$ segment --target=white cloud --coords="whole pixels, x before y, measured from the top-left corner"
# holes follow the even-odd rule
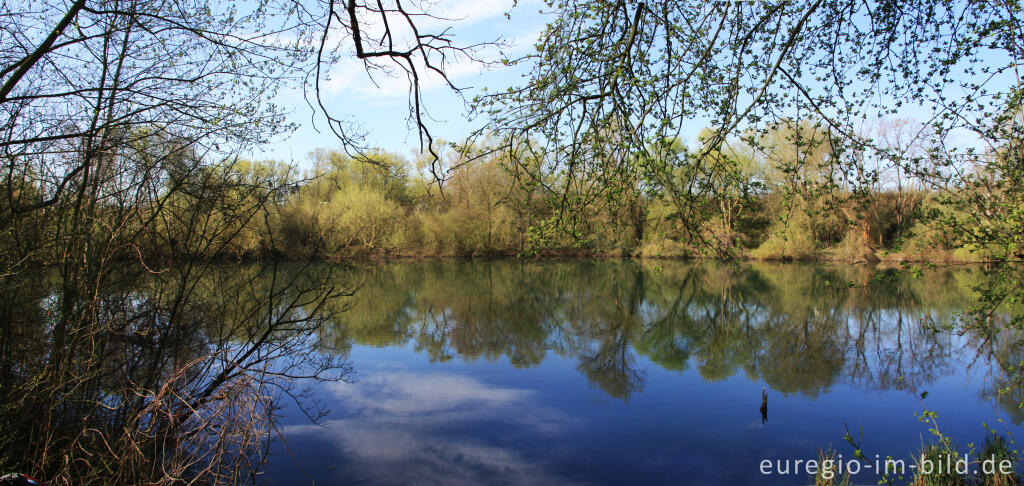
[[[530,430],[532,434],[554,438],[565,434],[568,426],[579,425],[579,421],[568,417],[561,412],[531,404],[532,390],[496,387],[466,376],[440,373],[381,372],[355,383],[329,385],[329,389],[348,417],[326,421],[323,425],[295,425],[284,428],[285,438],[310,435],[330,441],[346,459],[343,473],[346,481],[379,484],[571,484],[549,472],[515,448],[494,446],[480,439],[446,431],[459,430],[485,424],[489,427],[502,424],[515,430]]]
[[[349,407],[357,407],[366,413],[404,415],[416,413],[434,413],[462,408],[468,406],[483,408],[508,405],[525,399],[531,392],[527,390],[491,387],[471,378],[459,375],[441,374],[420,374],[401,372],[377,373],[367,380],[354,383],[337,383],[329,385],[336,396],[347,401]]]
[[[350,459],[341,473],[347,482],[379,484],[436,484],[440,485],[499,484],[573,484],[544,470],[542,466],[515,450],[483,444],[473,439],[438,436],[429,428],[418,424],[402,424],[371,422],[358,419],[330,421],[331,441]]]
[[[448,50],[446,59],[431,53],[431,63],[442,68],[450,81],[460,88],[467,87],[467,80],[487,72],[501,70],[505,67],[499,63],[503,47],[510,55],[515,55],[532,46],[543,28],[543,19],[528,12],[536,12],[536,1],[521,1],[511,13],[519,22],[507,22],[503,15],[513,7],[513,0],[497,1],[453,0],[435,3],[426,2],[408,9],[412,11],[420,9],[432,15],[414,18],[420,34],[446,34],[451,38],[453,47],[479,45],[473,52],[473,57],[492,63],[488,66],[463,54]],[[382,98],[392,102],[409,97],[410,81],[404,69],[388,58],[374,59],[368,74],[364,63],[356,58],[353,51],[329,71],[329,80],[321,83],[326,94],[333,95],[345,94],[363,98]],[[364,45],[373,45],[375,39],[381,39],[384,23],[373,13],[363,12],[360,19]],[[388,22],[393,35],[392,40],[398,51],[408,47],[413,38],[404,18],[389,14]],[[439,73],[427,69],[417,53],[416,67],[420,77],[420,88],[424,93],[448,87]],[[351,43],[349,38],[336,38],[333,34],[330,42]],[[505,47],[491,43],[504,38]]]
[[[495,0],[450,0],[436,3],[432,6],[424,4],[425,10],[438,19],[424,18],[423,26],[428,27],[448,26],[453,20],[465,25],[472,25],[487,20],[502,16],[513,7],[513,0],[507,0],[499,1]]]
[[[362,62],[352,57],[341,62],[331,70],[330,80],[320,82],[327,94],[333,96],[342,94],[359,97],[374,97],[396,99],[409,97],[410,80],[402,69],[385,60],[381,69],[373,69],[369,75]],[[486,68],[483,64],[461,56],[457,59],[444,64],[444,71],[449,79],[459,88],[466,87],[459,82],[484,72]],[[417,63],[420,88],[424,93],[442,88],[447,88],[445,81],[437,72],[428,69],[421,63]]]

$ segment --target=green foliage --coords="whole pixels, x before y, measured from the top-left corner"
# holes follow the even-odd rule
[[[1014,466],[1008,474],[995,465],[986,472],[985,468],[980,468],[980,483],[986,486],[1018,486],[1022,483],[1020,477],[1016,472],[1016,468],[1018,456],[1009,440],[993,432],[986,437],[979,456],[979,461],[989,461],[989,464],[998,464],[1006,460]]]
[[[852,482],[849,472],[838,473],[835,466],[837,454],[835,450],[819,450],[818,455],[818,464],[829,464],[834,466],[826,468],[824,467],[819,467],[813,477],[813,481],[814,486],[850,486]]]
[[[750,253],[752,257],[760,259],[792,259],[801,260],[813,257],[816,247],[816,243],[811,233],[811,218],[805,212],[797,210],[791,213],[789,217],[784,217],[771,227],[768,239]]]
[[[969,484],[968,479],[956,472],[955,468],[946,468],[950,461],[958,459],[957,455],[949,453],[949,449],[938,445],[931,445],[924,448],[915,460],[915,473],[911,481],[911,485],[916,486],[965,486]]]
[[[602,199],[592,201],[568,214],[546,189],[570,182],[559,176],[531,187],[517,183],[517,166],[500,153],[471,146],[447,154],[447,177],[442,186],[402,157],[378,151],[358,160],[335,151],[318,150],[312,153],[313,168],[300,180],[283,164],[239,161],[218,173],[201,172],[182,175],[177,185],[207,187],[207,195],[178,190],[167,200],[172,208],[202,210],[204,225],[222,227],[217,245],[191,254],[207,257],[257,258],[270,254],[292,258],[341,258],[375,256],[457,256],[575,254],[651,257],[786,260],[829,259],[853,262],[873,262],[878,260],[985,261],[1012,258],[1013,249],[979,237],[993,234],[971,220],[968,210],[950,202],[950,195],[935,191],[883,188],[851,192],[838,186],[828,162],[835,149],[821,142],[818,128],[806,121],[781,123],[760,135],[756,145],[737,139],[710,149],[703,137],[694,153],[673,139],[665,157],[674,158],[675,184],[698,183],[707,191],[701,203],[682,211],[671,191],[660,185],[637,180]],[[270,204],[262,214],[234,214],[226,208],[264,200]],[[692,157],[714,158],[721,169],[709,176],[697,172]],[[566,195],[581,201],[594,196],[587,188],[613,182],[599,177]],[[156,233],[175,233],[173,224],[155,227]],[[961,199],[972,199],[966,188],[953,195]],[[217,179],[223,189],[211,190],[208,186]],[[287,187],[285,192],[256,188]]]

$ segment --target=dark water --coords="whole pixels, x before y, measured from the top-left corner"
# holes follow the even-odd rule
[[[722,265],[669,262],[446,262],[378,264],[359,269],[365,280],[347,313],[327,331],[355,368],[350,383],[318,384],[312,394],[332,411],[318,424],[312,424],[294,406],[283,409],[286,446],[276,443],[264,481],[275,484],[473,484],[809,484],[806,474],[761,474],[762,461],[817,459],[819,449],[832,447],[840,461],[852,457],[854,449],[843,437],[848,427],[869,458],[892,456],[910,463],[923,444],[934,440],[916,415],[926,409],[938,412],[938,428],[961,445],[984,440],[983,422],[1003,434],[1018,434],[1022,417],[1013,396],[996,394],[1001,374],[991,358],[1014,352],[997,341],[937,332],[972,300],[971,287],[980,278],[978,269],[934,270],[918,278],[877,268],[787,264]],[[873,485],[875,472],[863,467],[855,482]],[[762,387],[767,393],[767,419],[761,417]]]

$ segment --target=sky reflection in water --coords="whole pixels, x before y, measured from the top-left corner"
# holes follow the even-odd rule
[[[832,446],[848,458],[854,451],[842,438],[847,423],[855,436],[863,426],[865,454],[911,459],[927,436],[927,427],[914,417],[925,406],[938,411],[941,429],[962,444],[984,440],[983,421],[1016,434],[1020,420],[1012,406],[992,400],[993,378],[984,352],[1013,353],[971,338],[935,333],[920,322],[944,323],[967,302],[976,270],[937,271],[918,279],[860,267],[808,265],[698,265],[670,262],[493,262],[384,263],[359,269],[368,276],[351,309],[331,331],[334,346],[350,347],[349,357],[356,370],[353,383],[321,384],[313,391],[332,411],[320,425],[311,424],[293,409],[285,409],[284,432],[289,448],[276,445],[265,482],[273,484],[442,484],[808,484],[807,476],[760,475],[761,459],[814,459],[819,448]],[[768,389],[768,420],[761,425],[761,386]],[[860,484],[876,481],[867,470],[856,478]]]

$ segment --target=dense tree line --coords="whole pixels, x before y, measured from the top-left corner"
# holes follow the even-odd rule
[[[966,262],[1021,259],[1021,247],[979,243],[969,235],[985,231],[999,215],[980,220],[970,217],[964,201],[987,199],[991,203],[1009,194],[968,184],[939,191],[917,175],[905,173],[900,165],[880,158],[862,160],[862,165],[876,175],[869,186],[855,187],[835,173],[835,159],[842,156],[829,143],[829,132],[814,122],[784,120],[758,136],[756,145],[732,138],[713,151],[705,146],[712,132],[705,129],[691,147],[675,139],[658,155],[677,167],[674,178],[698,184],[693,168],[679,162],[698,151],[731,167],[729,174],[711,180],[710,196],[683,212],[656,182],[630,184],[613,198],[595,197],[568,216],[549,191],[571,182],[554,175],[532,187],[516,183],[515,167],[503,153],[483,144],[439,148],[447,178],[440,184],[427,169],[429,153],[412,159],[376,150],[356,159],[341,151],[317,150],[310,154],[310,168],[304,171],[278,162],[241,160],[222,170],[235,185],[203,200],[210,210],[202,211],[206,223],[231,222],[217,248],[193,248],[189,241],[168,246],[171,235],[189,233],[180,225],[153,225],[145,234],[164,235],[147,245],[145,255],[159,259],[175,252],[202,259],[342,259],[371,257],[588,255],[595,256],[734,259]],[[922,127],[906,119],[882,119],[876,125],[877,137],[909,157],[928,158],[927,148],[899,145],[901,137]],[[248,218],[232,209],[247,200],[264,213]],[[581,185],[606,187],[607,180],[577,180]],[[980,180],[994,178],[982,166],[974,174]],[[577,218],[571,229],[558,223],[567,217]],[[992,204],[1002,211],[1012,211],[1008,205]]]

